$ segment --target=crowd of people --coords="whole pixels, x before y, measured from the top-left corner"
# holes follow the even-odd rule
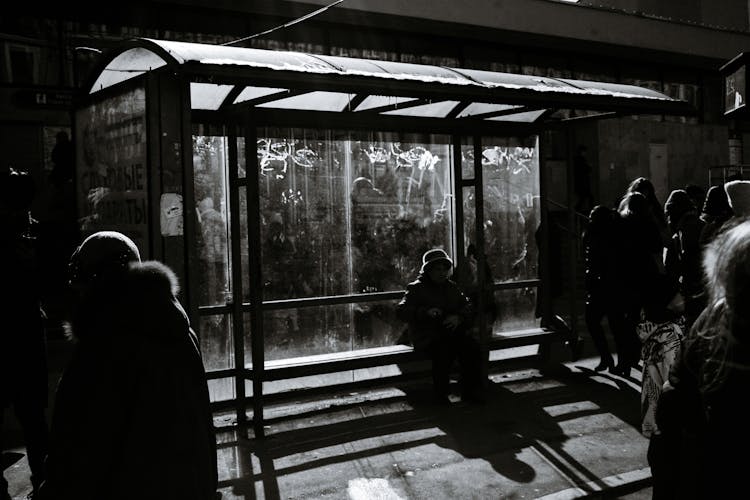
[[[734,407],[744,391],[750,362],[746,340],[750,321],[744,308],[750,276],[750,181],[734,179],[705,191],[695,185],[671,191],[662,209],[650,180],[642,177],[631,182],[616,208],[599,205],[592,208],[583,238],[586,298],[585,322],[600,361],[595,371],[607,370],[618,376],[631,376],[633,368],[641,369],[642,433],[649,438],[648,460],[653,476],[653,499],[732,498],[741,490],[740,462],[732,458],[745,449],[749,438],[739,420],[745,416]],[[616,348],[611,353],[602,323],[606,317]]]
[[[1,408],[12,407],[23,429],[35,499],[139,498],[212,499],[217,495],[216,446],[207,383],[198,342],[178,298],[176,275],[163,263],[141,260],[137,245],[121,232],[101,231],[86,238],[71,256],[69,281],[74,303],[69,329],[75,351],[57,387],[50,428],[46,425],[47,379],[43,320],[44,313],[36,284],[39,267],[35,246],[35,222],[28,213],[35,189],[29,175],[3,171],[0,211],[2,222],[3,282],[15,292],[0,304],[6,326],[2,339]],[[744,430],[741,400],[750,379],[750,313],[746,307],[750,294],[750,182],[738,178],[704,192],[697,185],[671,191],[662,208],[650,179],[639,177],[627,187],[616,207],[593,206],[583,237],[586,299],[585,322],[600,359],[594,370],[628,378],[634,369],[642,370],[642,431],[649,439],[648,461],[654,478],[654,499],[731,498],[742,488],[742,461],[733,458],[750,444],[750,436]],[[455,275],[452,260],[443,249],[434,248],[423,253],[420,271],[397,306],[397,316],[407,324],[412,345],[431,359],[436,402],[449,404],[451,364],[458,360],[462,400],[483,403],[482,348],[475,335],[477,307],[483,305],[491,322],[497,314],[493,297],[476,289],[479,275],[492,282],[489,265],[480,269],[477,249],[471,244]],[[603,323],[606,317],[616,348],[611,352]],[[7,500],[7,483],[2,479],[0,494]]]

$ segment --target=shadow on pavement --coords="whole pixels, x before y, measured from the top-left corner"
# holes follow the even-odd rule
[[[540,376],[507,384],[489,381],[487,402],[483,404],[456,403],[441,406],[432,402],[432,391],[429,382],[400,386],[403,396],[356,403],[302,413],[270,421],[268,436],[263,439],[228,439],[220,445],[220,461],[231,477],[220,482],[220,488],[231,487],[234,495],[248,499],[281,499],[279,479],[286,475],[298,473],[320,474],[316,469],[403,451],[429,444],[452,450],[468,459],[477,458],[485,460],[499,474],[517,483],[533,483],[538,476],[534,467],[519,457],[521,451],[530,447],[585,491],[592,491],[592,484],[601,489],[607,487],[597,475],[568,452],[564,445],[569,438],[561,426],[562,421],[597,414],[611,414],[631,426],[639,427],[640,396],[637,388],[620,378],[596,372],[584,367],[575,372],[562,365],[540,372]],[[556,416],[545,408],[570,405],[579,409]],[[295,491],[295,497],[305,498],[303,492]],[[583,401],[594,404],[575,405]],[[594,373],[603,379],[591,378]]]

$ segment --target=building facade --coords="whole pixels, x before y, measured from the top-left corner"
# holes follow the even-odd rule
[[[708,188],[710,168],[744,163],[743,139],[746,134],[743,124],[723,118],[720,66],[745,48],[750,40],[747,2],[724,0],[719,10],[714,2],[635,0],[584,2],[545,0],[473,1],[468,9],[465,2],[416,0],[406,3],[394,0],[345,0],[307,20],[279,28],[329,4],[327,0],[298,2],[217,0],[213,1],[138,2],[98,8],[74,3],[50,8],[29,3],[3,15],[0,22],[0,142],[4,150],[3,166],[32,172],[41,191],[32,214],[41,222],[41,237],[46,239],[49,295],[64,293],[64,265],[80,229],[71,191],[72,173],[57,177],[59,156],[52,153],[59,139],[73,134],[72,107],[102,53],[125,39],[139,37],[241,46],[525,74],[548,78],[564,78],[631,84],[654,89],[692,104],[697,112],[688,116],[639,115],[592,121],[571,114],[567,133],[551,130],[541,137],[547,179],[547,199],[551,212],[573,203],[565,187],[573,151],[580,145],[586,146],[593,169],[591,181],[595,202],[614,205],[630,180],[641,175],[652,178],[663,201],[669,190],[693,183]]]

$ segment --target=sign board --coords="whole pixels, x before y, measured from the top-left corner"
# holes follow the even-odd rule
[[[746,98],[745,94],[746,84],[746,66],[741,66],[732,73],[725,77],[725,114],[731,113],[746,105]]]
[[[68,90],[39,90],[23,89],[16,92],[14,96],[15,103],[21,107],[30,108],[70,109],[72,107],[73,97],[72,91]]]
[[[747,111],[746,101],[748,97],[747,90],[747,64],[750,59],[750,53],[743,52],[720,68],[724,83],[723,90],[724,116],[744,115]]]

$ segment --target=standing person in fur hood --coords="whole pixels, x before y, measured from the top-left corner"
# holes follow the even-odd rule
[[[177,298],[176,277],[168,267],[155,261],[141,262],[137,247],[128,237],[116,232],[106,231],[93,234],[82,243],[71,259],[71,285],[78,295],[70,332],[77,346],[58,386],[52,420],[47,482],[42,485],[39,496],[43,500],[80,499],[215,499],[217,486],[216,445],[206,379],[195,335]]]

